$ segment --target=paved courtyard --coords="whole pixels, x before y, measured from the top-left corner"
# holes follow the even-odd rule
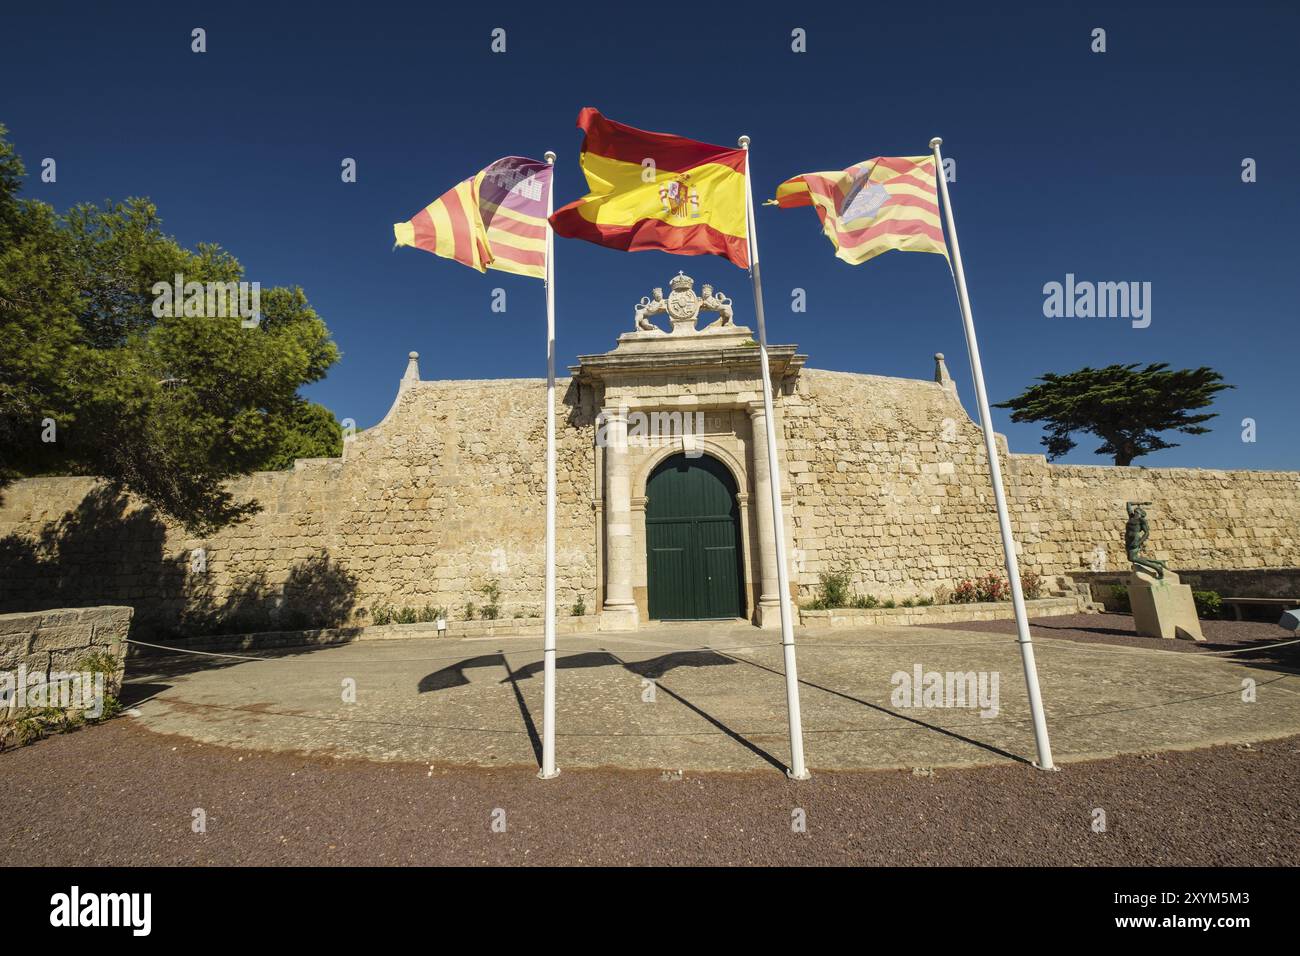
[[[542,686],[540,638],[360,641],[332,648],[268,653],[265,660],[241,661],[207,658],[132,661],[125,698],[140,728],[245,750],[455,766],[534,767],[539,763]],[[557,749],[560,768],[747,771],[785,767],[788,745],[779,635],[742,625],[653,625],[634,634],[561,637],[559,646]],[[1034,750],[1018,649],[1009,635],[945,629],[872,627],[797,633],[807,762],[815,770],[963,766],[1031,760]],[[1085,644],[1036,636],[1039,671],[1057,763],[1128,753],[1137,754],[1266,740],[1300,732],[1300,681],[1293,671],[1202,654]],[[983,717],[978,707],[902,707],[891,700],[895,672],[913,673],[918,664],[923,672],[974,672],[998,677],[996,712]],[[1247,680],[1254,682],[1254,702],[1242,700]],[[343,698],[355,680],[355,703]]]

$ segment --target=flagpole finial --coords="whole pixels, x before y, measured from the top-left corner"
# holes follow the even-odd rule
[[[942,145],[943,140],[939,137],[934,137],[930,140],[929,145],[932,150]]]
[[[750,137],[747,135],[743,135],[739,137],[738,144],[739,148],[748,149],[751,141]]]
[[[556,153],[549,150],[544,153],[544,158],[547,163],[553,165],[556,159]]]

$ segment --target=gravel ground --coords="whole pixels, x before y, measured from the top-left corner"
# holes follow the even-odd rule
[[[1031,636],[1060,638],[1085,643],[1106,644],[1162,650],[1179,653],[1203,653],[1229,651],[1286,641],[1297,637],[1273,623],[1265,622],[1214,620],[1200,621],[1205,642],[1170,640],[1137,635],[1131,615],[1112,612],[1095,614],[1076,614],[1030,619]],[[1231,659],[1254,665],[1278,664],[1280,669],[1300,671],[1300,643],[1288,647],[1227,655]],[[933,628],[991,633],[1016,634],[1015,620],[987,621],[924,625]]]
[[[1300,865],[1300,736],[1248,746],[1108,759],[1045,774],[1020,766],[928,771],[827,772],[797,785],[771,773],[687,774],[677,780],[646,771],[583,770],[542,783],[528,770],[436,769],[414,764],[334,760],[233,750],[149,732],[126,717],[0,755],[0,865],[20,865],[707,864],[936,865]],[[206,834],[191,832],[194,809],[206,811]],[[806,811],[807,832],[791,832],[794,809]],[[1092,832],[1097,807],[1106,812],[1106,832]],[[504,811],[505,832],[492,831],[494,811]]]

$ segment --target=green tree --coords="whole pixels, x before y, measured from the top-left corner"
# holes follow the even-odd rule
[[[239,282],[244,274],[238,260],[215,245],[203,244],[190,251],[162,232],[156,209],[147,199],[77,205],[61,216],[45,203],[17,196],[25,170],[0,124],[0,481],[38,473],[93,474],[123,487],[199,535],[256,511],[256,502],[237,503],[224,487],[226,479],[256,470],[287,466],[293,458],[339,454],[341,435],[332,413],[299,397],[299,387],[321,379],[340,353],[300,287],[261,290],[261,323],[246,328],[239,317],[186,316],[180,308],[156,316],[154,286],[180,273],[186,282]]]
[[[1113,456],[1115,465],[1125,465],[1154,451],[1178,446],[1159,437],[1159,432],[1172,431],[1196,435],[1210,431],[1201,424],[1216,416],[1212,413],[1194,413],[1210,405],[1216,392],[1234,387],[1223,383],[1221,374],[1207,367],[1170,371],[1166,363],[1150,364],[1141,369],[1136,363],[1095,369],[1088,367],[1061,376],[1050,372],[1019,396],[995,407],[1013,409],[1012,422],[1043,422],[1049,433],[1042,438],[1049,459],[1058,459],[1077,445],[1070,435],[1075,431],[1092,434],[1104,440],[1094,453]]]
[[[276,452],[263,466],[271,471],[291,467],[297,458],[336,457],[341,456],[343,443],[341,426],[330,410],[318,404],[300,400],[291,411],[289,417],[289,427]]]

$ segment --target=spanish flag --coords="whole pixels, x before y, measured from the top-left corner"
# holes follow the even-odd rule
[[[394,224],[395,245],[416,247],[465,264],[483,273],[487,268],[544,279],[547,229],[547,211],[553,168],[547,163],[521,157],[505,157],[449,190],[407,222]]]
[[[684,255],[719,254],[743,269],[749,267],[746,221],[746,155],[743,149],[712,145],[664,133],[647,132],[604,118],[595,108],[582,108],[576,122],[585,135],[580,162],[590,190],[586,196],[557,210],[550,220],[556,234],[626,251],[655,250]]]
[[[779,185],[775,200],[768,202],[784,208],[814,205],[825,233],[835,247],[838,258],[857,265],[891,249],[947,254],[939,213],[933,156],[913,157],[876,157],[839,172],[810,173],[794,177]]]

